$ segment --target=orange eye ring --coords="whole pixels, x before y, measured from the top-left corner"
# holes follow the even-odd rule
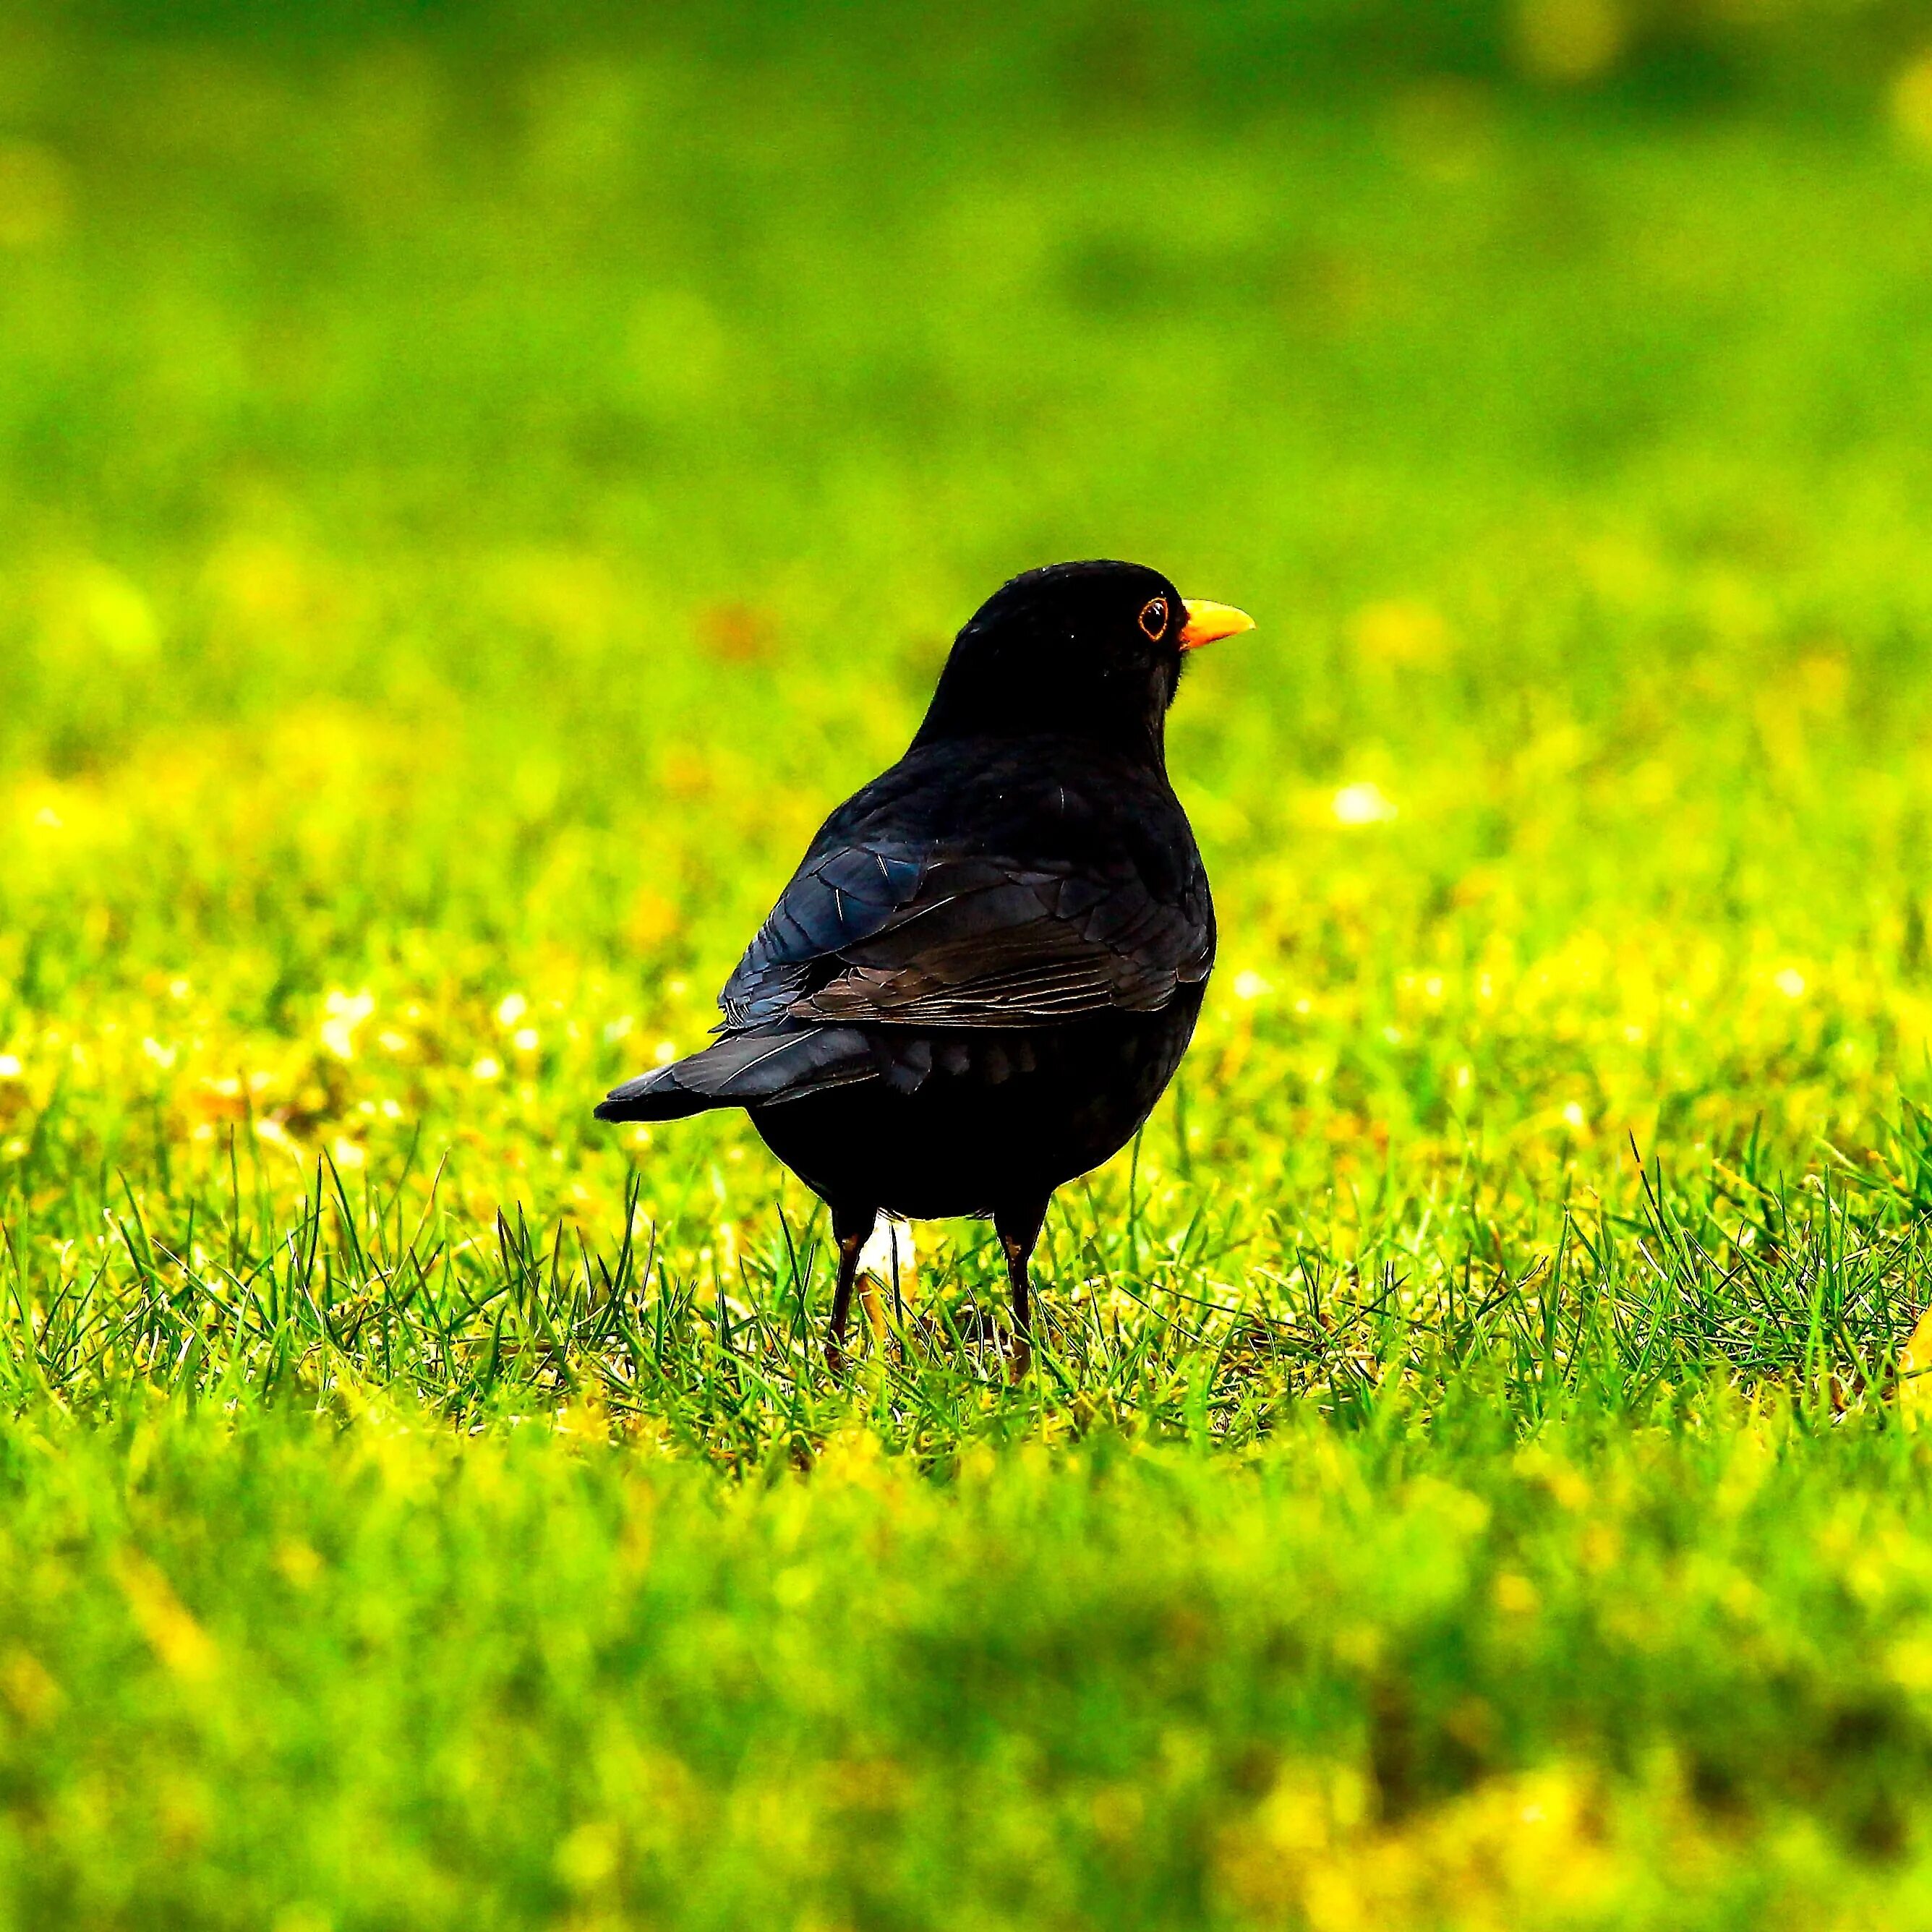
[[[1157,596],[1144,605],[1138,614],[1138,623],[1144,633],[1150,640],[1158,641],[1165,634],[1170,619],[1167,599]]]

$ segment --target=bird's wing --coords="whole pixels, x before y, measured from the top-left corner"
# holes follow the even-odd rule
[[[937,862],[928,868],[918,900],[872,936],[841,949],[842,970],[793,1007],[794,1013],[819,1020],[963,1026],[998,1026],[1067,1018],[1108,1010],[1152,1012],[1166,1004],[1181,983],[1204,979],[1211,962],[1211,935],[1206,921],[1157,899],[1131,865],[1120,864],[1106,878],[1062,868],[974,859]]]
[[[1212,962],[1214,928],[1204,878],[1194,864],[1175,892],[1159,892],[1126,852],[1024,861],[874,838],[815,850],[793,880],[725,988],[722,1002],[731,1029],[787,1017],[818,1021],[993,1028],[1064,1019],[1108,1010],[1150,1012],[1166,1005],[1180,985],[1204,980]]]
[[[882,838],[848,844],[830,836],[830,826],[814,844],[748,948],[719,996],[726,1028],[735,1030],[782,1020],[814,989],[839,970],[841,950],[875,934],[916,899],[929,855],[918,843]]]

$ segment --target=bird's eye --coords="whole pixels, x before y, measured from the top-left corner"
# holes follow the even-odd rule
[[[1168,620],[1168,603],[1163,597],[1156,597],[1144,604],[1139,614],[1138,622],[1144,634],[1152,640],[1159,640],[1166,631]]]

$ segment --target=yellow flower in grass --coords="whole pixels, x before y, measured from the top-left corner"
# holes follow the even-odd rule
[[[335,1058],[345,1060],[355,1058],[356,1031],[374,1010],[374,997],[365,989],[351,995],[340,988],[330,991],[325,1000],[325,1017],[320,1030],[322,1045]]]
[[[1896,1400],[1900,1414],[1907,1426],[1915,1428],[1932,1412],[1932,1308],[1919,1318],[1898,1358]]]
[[[1399,816],[1397,807],[1373,781],[1362,781],[1344,785],[1334,794],[1330,808],[1336,824],[1352,828],[1388,823]]]

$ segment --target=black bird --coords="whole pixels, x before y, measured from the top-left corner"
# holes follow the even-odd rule
[[[1193,1031],[1216,949],[1215,914],[1196,839],[1166,772],[1163,725],[1189,650],[1252,626],[1246,614],[1220,604],[1185,602],[1162,574],[1132,563],[1101,561],[1059,564],[1018,576],[991,598],[957,636],[925,719],[904,758],[832,813],[723,990],[716,1043],[616,1088],[596,1112],[606,1120],[659,1120],[742,1106],[771,1150],[828,1203],[839,1256],[829,1352],[838,1362],[860,1253],[881,1210],[914,1218],[991,1215],[1006,1258],[1020,1357],[1030,1340],[1028,1263],[1054,1190],[1111,1157],[1138,1131],[1176,1070]]]

